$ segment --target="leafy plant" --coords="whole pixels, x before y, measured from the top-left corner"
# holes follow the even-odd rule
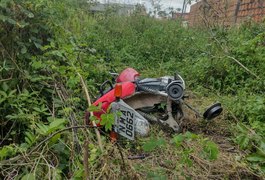
[[[172,142],[176,145],[177,148],[182,149],[181,154],[183,164],[188,164],[186,165],[192,166],[192,161],[190,158],[191,152],[192,154],[194,150],[185,145],[191,142],[194,141],[195,141],[201,146],[196,148],[201,149],[201,154],[204,159],[212,160],[216,160],[218,157],[219,151],[217,146],[214,142],[202,137],[202,136],[194,134],[190,132],[186,132],[185,134],[180,134],[176,135],[172,138]]]
[[[155,139],[154,137],[152,138],[148,141],[144,143],[142,147],[145,152],[149,152],[153,151],[158,148],[162,148],[165,144],[166,142],[163,138]]]
[[[219,151],[217,145],[213,142],[208,140],[204,140],[203,143],[203,152],[202,152],[204,157],[210,160],[216,160],[218,157]]]

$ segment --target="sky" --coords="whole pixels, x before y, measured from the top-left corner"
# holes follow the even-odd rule
[[[185,0],[98,0],[99,2],[104,3],[119,3],[124,4],[122,3],[129,4],[137,4],[137,3],[145,5],[147,11],[152,11],[153,8],[152,3],[152,2],[157,3],[158,1],[161,6],[162,10],[164,10],[170,7],[173,7],[175,9],[179,8],[182,9],[183,1]],[[187,12],[189,12],[190,7],[187,7]]]

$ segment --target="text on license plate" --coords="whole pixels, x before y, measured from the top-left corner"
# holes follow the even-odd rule
[[[135,116],[132,110],[129,109],[125,107],[121,107],[120,109],[121,115],[119,119],[118,128],[118,133],[123,136],[129,139],[134,140],[134,122]]]

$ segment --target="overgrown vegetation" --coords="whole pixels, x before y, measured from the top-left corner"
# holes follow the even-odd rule
[[[1,128],[0,151],[0,177],[18,178],[71,178],[82,179],[84,171],[82,151],[82,146],[85,136],[89,136],[90,143],[88,147],[90,154],[89,160],[90,178],[105,176],[120,177],[121,175],[139,178],[147,177],[167,178],[167,173],[163,171],[169,167],[176,171],[169,177],[180,176],[188,178],[194,175],[190,171],[178,170],[192,166],[192,162],[205,163],[210,166],[218,157],[220,153],[216,144],[203,136],[190,133],[180,134],[170,138],[159,130],[149,139],[142,139],[137,143],[124,143],[123,147],[130,146],[122,152],[127,155],[130,149],[135,149],[156,154],[167,149],[178,154],[177,163],[167,159],[165,168],[151,170],[139,164],[135,166],[126,160],[126,164],[131,168],[130,172],[123,169],[123,164],[116,146],[111,145],[107,139],[103,139],[106,148],[105,153],[100,151],[95,140],[93,131],[81,128],[68,131],[63,131],[66,127],[83,125],[84,110],[88,109],[77,72],[85,79],[92,96],[96,98],[98,85],[108,78],[108,72],[114,69],[118,71],[128,66],[135,68],[144,76],[156,77],[171,74],[178,70],[187,81],[188,89],[207,97],[213,97],[222,102],[226,110],[222,121],[228,121],[226,128],[230,128],[232,133],[231,139],[241,148],[245,155],[240,156],[239,160],[250,165],[253,171],[257,176],[264,177],[265,169],[265,128],[264,124],[265,114],[265,24],[254,24],[250,22],[239,27],[229,28],[203,29],[183,28],[179,22],[171,20],[159,20],[135,14],[129,17],[118,17],[114,14],[89,14],[88,5],[84,2],[79,4],[71,0],[64,1],[34,0],[1,0],[0,5],[0,123]],[[108,156],[112,152],[117,153],[117,158]],[[197,154],[201,154],[202,162],[195,158]],[[234,156],[232,163],[237,163]],[[59,129],[61,133],[55,134]],[[42,141],[49,137],[48,141]],[[196,168],[190,168],[196,172]]]

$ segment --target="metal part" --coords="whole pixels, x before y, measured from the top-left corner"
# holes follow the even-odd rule
[[[167,94],[165,92],[161,91],[158,90],[147,86],[141,85],[136,86],[138,87],[138,90],[150,93],[157,94],[165,96],[167,96]]]
[[[102,83],[99,89],[99,91],[101,95],[102,96],[113,89],[113,85],[112,85],[111,81],[107,80],[106,81]],[[109,88],[106,88],[107,87]]]
[[[115,78],[118,77],[119,74],[115,72],[109,72],[109,74]]]
[[[179,124],[177,123],[173,117],[172,112],[172,100],[168,98],[167,101],[167,107],[168,119],[165,121],[161,121],[161,120],[159,121],[163,123],[161,124],[166,124],[176,132],[179,132],[180,130]]]
[[[177,101],[181,99],[183,97],[184,93],[185,85],[184,81],[180,75],[178,75],[176,81],[174,77],[170,76],[166,76],[159,78],[147,78],[140,80],[136,82],[138,91],[141,92],[141,91],[150,93],[157,94],[165,96],[169,96],[172,100]]]
[[[185,102],[183,102],[188,108],[194,112],[195,112],[195,113],[198,117],[202,118],[202,117],[199,111],[194,108],[190,105]]]
[[[165,96],[151,93],[143,92],[139,92],[137,93],[136,93],[132,96],[126,98],[124,101],[126,103],[134,109],[146,108],[147,107],[152,107],[156,104],[165,103],[167,102],[167,97]]]
[[[161,125],[169,126],[170,128],[176,132],[179,132],[180,131],[180,127],[179,125],[173,117],[172,112],[172,100],[170,99],[168,99],[167,104],[167,118],[168,119],[164,120],[159,119],[152,115],[141,111],[138,111],[143,117],[152,122],[157,122],[163,124]],[[179,118],[181,118],[180,116]]]
[[[177,79],[181,80],[184,91],[186,88],[185,82],[183,78],[178,74],[176,74],[175,79],[176,81]]]
[[[168,95],[172,100],[177,101],[181,99],[183,97],[184,93],[184,89],[182,85],[182,82],[179,80],[175,80],[177,81],[173,81],[167,85],[166,90],[166,91]]]
[[[159,121],[157,117],[156,119],[156,117],[152,115],[139,110],[137,112],[139,113],[145,118],[149,121],[154,122],[158,122]]]
[[[207,109],[203,114],[203,115],[202,117],[201,113],[190,105],[185,102],[183,103],[190,109],[195,112],[195,113],[198,117],[203,118],[209,120],[211,120],[220,115],[223,109],[224,108],[222,108],[220,103],[216,103],[211,106],[208,108]]]

